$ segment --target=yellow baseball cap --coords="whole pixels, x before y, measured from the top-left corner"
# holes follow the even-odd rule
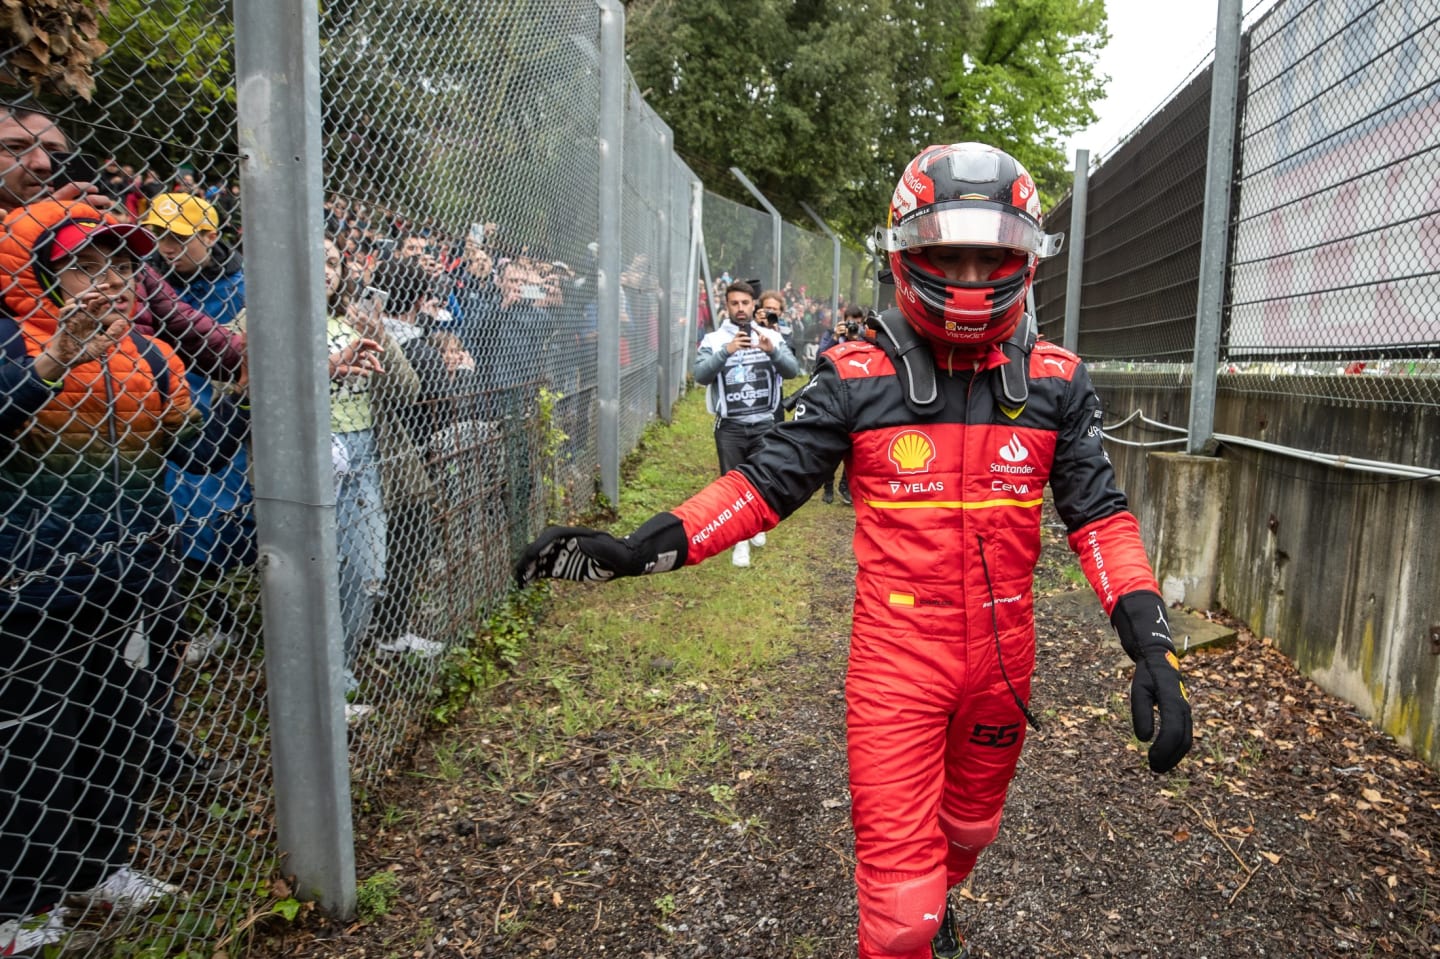
[[[200,232],[217,232],[219,228],[219,216],[213,205],[200,197],[185,193],[163,193],[153,199],[142,221],[143,226],[157,227],[178,235],[187,236]]]

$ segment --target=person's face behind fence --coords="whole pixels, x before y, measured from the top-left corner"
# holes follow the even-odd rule
[[[331,240],[325,240],[324,245],[324,277],[327,300],[333,304],[341,290],[345,276],[342,254],[337,246]]]
[[[156,234],[156,250],[175,272],[183,276],[188,276],[197,272],[209,261],[212,248],[219,236],[217,232],[197,231],[189,235],[182,235],[166,230],[158,230]]]
[[[7,209],[26,204],[47,192],[50,186],[47,182],[55,171],[52,154],[66,151],[68,146],[66,138],[49,118],[37,115],[18,117],[0,107],[0,204]]]
[[[66,303],[78,302],[93,316],[99,318],[106,315],[127,317],[132,314],[135,301],[133,282],[137,262],[125,251],[97,240],[56,264],[56,275]]]

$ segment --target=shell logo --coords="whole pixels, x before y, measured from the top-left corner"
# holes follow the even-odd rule
[[[907,430],[896,436],[891,442],[888,454],[900,474],[927,472],[935,457],[935,448],[930,438],[921,431]]]

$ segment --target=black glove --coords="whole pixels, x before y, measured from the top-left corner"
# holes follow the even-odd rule
[[[619,577],[669,571],[684,565],[686,554],[686,539],[681,521],[671,513],[659,513],[623,540],[598,530],[582,527],[549,527],[523,551],[514,571],[516,582],[522,588],[541,578],[599,582]]]
[[[1133,730],[1137,738],[1146,742],[1156,737],[1147,754],[1152,771],[1162,773],[1174,768],[1190,749],[1192,738],[1192,716],[1165,614],[1165,603],[1159,595],[1148,591],[1136,591],[1121,596],[1112,612],[1111,621],[1126,652],[1136,664],[1130,693]],[[1155,737],[1154,714],[1159,709],[1160,733]]]

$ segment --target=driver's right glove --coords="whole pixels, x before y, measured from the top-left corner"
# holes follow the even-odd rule
[[[621,539],[599,530],[583,527],[548,527],[523,551],[514,571],[516,583],[522,588],[542,578],[598,582],[620,577],[672,570],[684,565],[686,557],[686,539],[682,524],[674,514],[665,512],[655,515],[632,534]]]

